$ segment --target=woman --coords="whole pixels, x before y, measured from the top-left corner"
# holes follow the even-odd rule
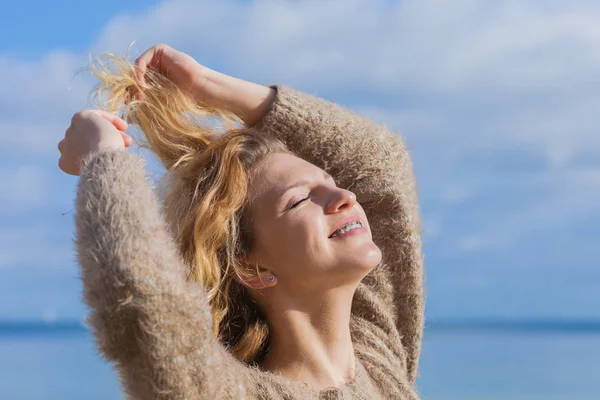
[[[139,56],[134,69],[97,73],[114,111],[126,103],[128,119],[137,123],[148,139],[149,146],[167,169],[164,215],[144,171],[143,159],[126,151],[131,144],[126,121],[107,111],[87,110],[76,113],[59,146],[59,167],[67,173],[80,176],[76,204],[76,243],[86,302],[92,311],[89,321],[103,355],[116,365],[125,392],[134,399],[414,399],[423,324],[422,254],[416,190],[409,153],[402,139],[384,127],[339,106],[282,85],[262,86],[213,71],[166,45],[156,45]],[[198,124],[196,116],[203,114],[237,117],[243,126],[219,136]],[[136,93],[137,100],[121,103],[125,93]]]

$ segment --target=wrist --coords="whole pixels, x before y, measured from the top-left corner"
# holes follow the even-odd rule
[[[205,105],[209,107],[213,107],[213,103],[216,101],[218,96],[214,93],[216,88],[218,85],[218,72],[203,66],[199,66],[190,95],[190,96],[196,103]]]
[[[197,103],[206,107],[219,109],[224,107],[231,96],[232,87],[233,85],[231,81],[233,78],[229,76],[208,68],[204,67],[198,71],[191,98]]]
[[[246,126],[251,126],[257,123],[268,111],[275,97],[275,89],[255,83],[230,76],[213,70],[208,69],[202,73],[201,83],[196,89],[194,100],[211,108],[227,110],[234,113],[244,122]]]

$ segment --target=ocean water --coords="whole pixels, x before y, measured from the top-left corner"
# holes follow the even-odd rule
[[[431,332],[425,335],[420,366],[420,376],[418,383],[423,399],[440,400],[497,400],[501,399],[520,400],[600,400],[600,334],[583,331],[562,332],[537,330],[525,331],[462,330]]]
[[[529,331],[509,331],[489,329],[436,329],[427,331],[424,339],[418,387],[423,400],[496,400],[500,399],[523,400],[543,399],[556,400],[600,400],[600,333],[581,331],[545,331],[541,329]],[[52,330],[42,329],[38,326],[0,327],[0,400],[43,399],[51,400],[77,399],[100,400],[123,399],[115,372],[98,355],[90,333],[66,325]]]

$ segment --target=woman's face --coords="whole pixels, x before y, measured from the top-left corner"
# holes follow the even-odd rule
[[[337,187],[333,179],[320,168],[302,159],[286,153],[276,153],[265,158],[255,169],[250,190],[250,214],[252,218],[252,228],[256,238],[255,247],[251,254],[251,260],[273,273],[277,279],[277,284],[291,288],[305,286],[312,288],[360,281],[368,272],[380,262],[382,255],[380,249],[373,243],[370,229],[365,213],[352,192]],[[329,237],[348,217],[362,222],[363,228],[335,237]]]

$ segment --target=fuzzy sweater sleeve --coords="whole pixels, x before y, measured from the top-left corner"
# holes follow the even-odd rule
[[[84,160],[77,189],[75,225],[77,257],[81,267],[84,300],[91,310],[87,321],[93,330],[98,348],[106,359],[116,364],[124,391],[131,399],[243,399],[243,388],[236,376],[236,363],[214,337],[211,328],[211,317],[207,300],[200,286],[186,282],[185,267],[160,211],[160,207],[145,173],[143,158],[125,151],[107,150],[88,155]]]
[[[413,383],[416,378],[422,338],[424,313],[423,265],[421,247],[420,220],[416,185],[409,151],[403,139],[385,127],[338,105],[282,85],[271,85],[278,92],[268,113],[253,128],[274,134],[284,141],[290,149],[302,158],[327,171],[334,177],[338,185],[353,191],[365,211],[372,229],[374,241],[383,252],[383,261],[362,281],[378,298],[377,303],[386,305],[400,336],[409,380]],[[366,319],[376,319],[374,310],[366,310],[363,314]]]

